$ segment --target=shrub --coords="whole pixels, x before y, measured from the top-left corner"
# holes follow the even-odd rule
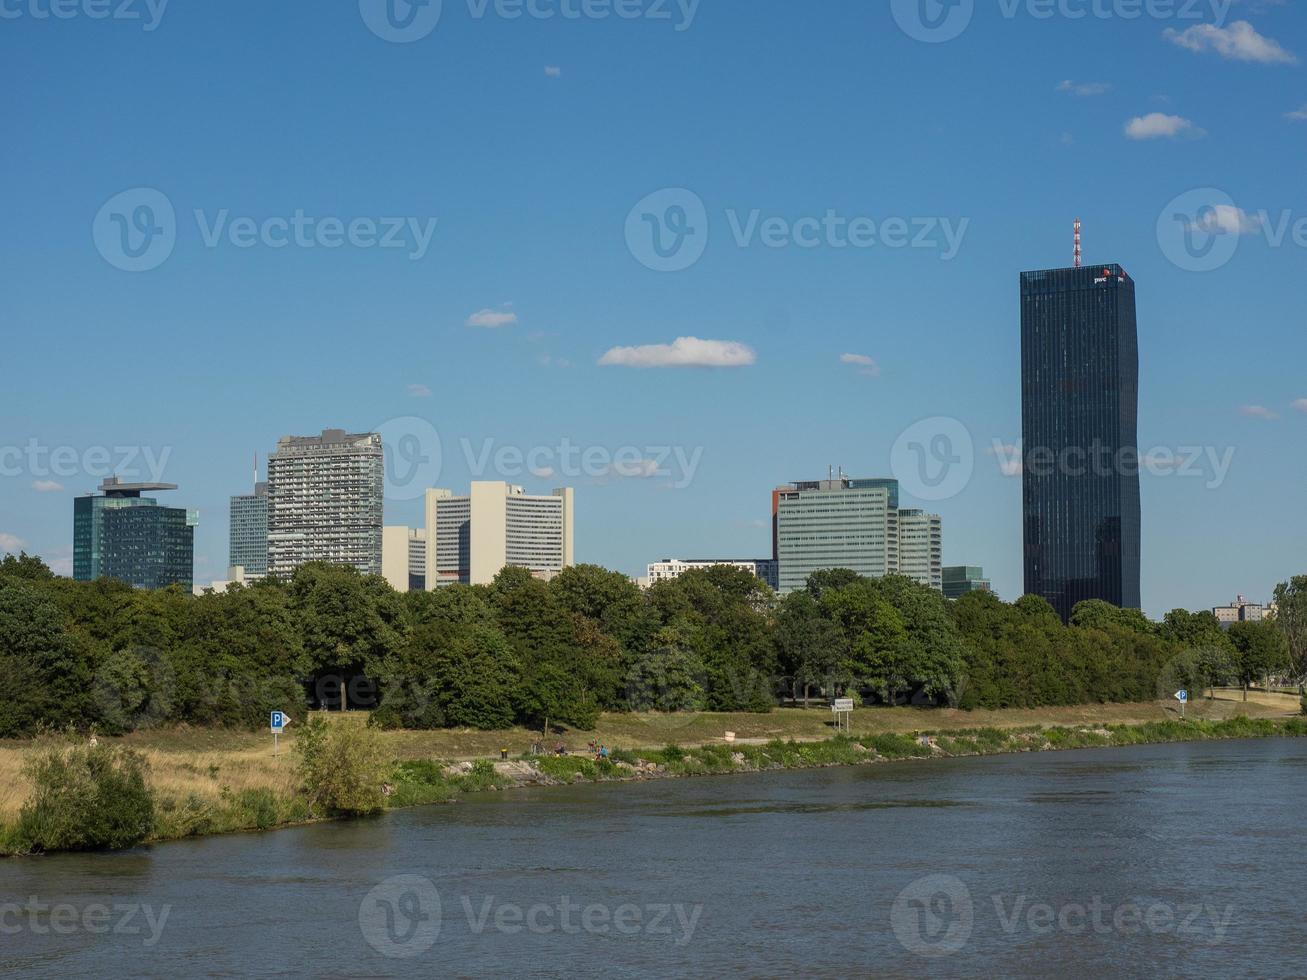
[[[394,772],[395,790],[388,802],[391,807],[400,807],[447,802],[455,797],[458,787],[446,776],[443,765],[433,760],[412,760],[400,764]]]
[[[232,803],[241,826],[265,830],[271,828],[279,822],[279,815],[277,803],[272,791],[264,787],[245,789],[236,794]]]
[[[594,760],[578,755],[573,756],[552,756],[540,758],[536,763],[541,772],[552,778],[568,782],[581,778],[593,781],[599,777],[599,769]]]
[[[394,761],[386,758],[379,735],[375,730],[349,721],[330,724],[319,716],[311,716],[296,734],[295,749],[301,758],[298,768],[312,807],[340,814],[365,814],[380,811],[385,803],[381,787],[394,767]]]
[[[141,842],[154,830],[155,818],[153,797],[145,782],[146,763],[139,754],[117,746],[86,746],[48,752],[29,763],[23,771],[35,790],[21,811],[15,837],[25,850],[47,851],[127,848]]]

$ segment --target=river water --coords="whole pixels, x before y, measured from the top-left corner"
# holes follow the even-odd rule
[[[111,855],[67,855],[0,862],[0,971],[15,976],[593,976],[1307,976],[1307,740],[1275,739],[900,763],[880,766],[513,791],[356,821],[267,833],[183,841]]]

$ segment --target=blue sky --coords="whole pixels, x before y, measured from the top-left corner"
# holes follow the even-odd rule
[[[426,36],[390,42],[382,3],[127,5],[137,19],[93,17],[97,0],[69,0],[65,18],[47,17],[48,0],[5,0],[0,47],[9,94],[0,167],[5,275],[0,550],[20,544],[68,569],[73,495],[93,489],[106,462],[147,470],[115,447],[148,448],[180,490],[168,499],[199,510],[197,581],[224,575],[228,495],[247,489],[252,454],[266,455],[281,434],[378,427],[434,461],[395,482],[386,522],[418,523],[417,483],[454,487],[501,474],[536,491],[577,486],[577,557],[636,574],[655,558],[766,555],[770,487],[841,466],[852,475],[890,475],[895,441],[921,419],[956,419],[974,446],[974,470],[926,505],[944,516],[946,563],[983,564],[1005,599],[1021,594],[1020,484],[993,448],[1020,441],[1018,271],[1070,264],[1072,218],[1083,218],[1086,263],[1120,262],[1138,282],[1142,448],[1211,447],[1198,466],[1143,477],[1144,605],[1149,613],[1268,595],[1275,582],[1307,567],[1307,395],[1301,280],[1307,264],[1306,120],[1307,15],[1299,3],[1203,4],[1132,18],[1127,0],[980,3],[956,7],[937,44],[910,36],[916,3],[623,3],[632,17],[594,17],[614,4],[536,0],[534,7],[447,0]],[[648,213],[673,244],[674,208],[689,203],[691,265],[657,272]],[[1190,234],[1216,243],[1196,259],[1176,251],[1174,209],[1191,208]],[[116,243],[140,228],[162,228],[140,272]],[[849,243],[847,222],[871,220],[873,242]],[[432,8],[395,8],[425,31]],[[308,246],[281,231],[300,213]],[[65,453],[57,469],[27,447]],[[354,239],[326,247],[354,221]],[[559,449],[591,450],[586,465]]]

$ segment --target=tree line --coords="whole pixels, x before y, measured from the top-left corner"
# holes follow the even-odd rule
[[[147,593],[108,579],[85,583],[57,577],[37,558],[20,554],[0,561],[0,738],[27,735],[46,727],[92,729],[110,734],[171,723],[257,728],[273,709],[299,713],[310,707],[370,709],[375,726],[417,728],[593,727],[600,711],[768,711],[779,704],[846,695],[865,703],[1000,708],[1155,699],[1173,682],[1191,688],[1306,673],[1307,575],[1280,587],[1281,621],[1222,630],[1212,614],[1175,610],[1160,624],[1100,602],[1081,603],[1067,626],[1044,600],[1029,596],[1009,604],[986,592],[952,601],[904,577],[868,579],[843,570],[816,573],[804,589],[780,599],[754,575],[727,566],[695,570],[642,591],[625,576],[590,564],[568,568],[547,583],[518,568],[505,568],[489,586],[450,586],[432,592],[396,593],[382,578],[323,564],[306,565],[287,581],[270,580],[195,597],[176,587]]]

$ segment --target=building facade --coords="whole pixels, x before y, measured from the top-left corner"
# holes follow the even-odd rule
[[[1259,622],[1272,616],[1274,607],[1252,602],[1246,599],[1241,593],[1230,605],[1214,607],[1212,611],[1222,626],[1227,627],[1237,622]]]
[[[967,593],[975,591],[992,592],[991,583],[985,576],[981,566],[949,566],[942,569],[942,589],[946,598],[956,599]]]
[[[230,500],[229,521],[229,568],[241,568],[245,579],[257,579],[266,576],[268,569],[268,499],[266,482],[256,482],[253,494],[232,496]]]
[[[73,576],[78,581],[92,581],[103,577],[120,580],[136,588],[155,589],[178,584],[190,592],[193,588],[193,544],[198,515],[196,511],[159,505],[154,498],[141,496],[146,492],[174,490],[177,485],[157,483],[127,484],[116,478],[108,478],[99,487],[101,494],[82,496],[74,499]]]
[[[710,559],[688,560],[667,558],[647,565],[647,577],[638,583],[643,587],[648,587],[663,581],[669,581],[692,569],[704,569],[722,565],[746,571],[754,575],[774,590],[778,588],[777,563],[774,559]]]
[[[923,584],[937,588],[941,587],[942,525],[941,517],[914,510],[900,511],[898,482],[892,479],[860,479],[843,476],[826,480],[799,482],[772,491],[774,550],[777,563],[777,591],[783,595],[804,588],[813,571],[848,568],[860,575],[875,578],[891,574],[907,574]],[[909,552],[906,566],[901,557],[905,545]],[[907,519],[907,537],[901,524]]]
[[[929,514],[919,509],[900,509],[898,513],[898,573],[936,590],[942,590],[942,521],[939,515]]]
[[[1140,507],[1137,447],[1138,353],[1134,282],[1119,265],[1023,272],[1020,276],[1024,575],[1026,593],[1044,596],[1066,621],[1077,601],[1098,598],[1124,608],[1140,608]]]
[[[499,481],[474,481],[467,496],[454,496],[450,490],[428,489],[425,500],[425,588],[431,590],[449,584],[488,584],[505,566],[521,567],[546,580],[573,563],[574,491],[570,488],[557,489],[550,495],[527,495],[522,487]]]
[[[303,564],[318,561],[351,566],[366,574],[381,574],[384,483],[384,453],[381,436],[374,433],[353,434],[340,430],[325,430],[318,436],[280,438],[276,452],[268,457],[268,573],[286,578]]]
[[[425,571],[426,537],[424,530],[405,526],[386,526],[383,530],[383,577],[398,592],[421,591],[425,588]]]

